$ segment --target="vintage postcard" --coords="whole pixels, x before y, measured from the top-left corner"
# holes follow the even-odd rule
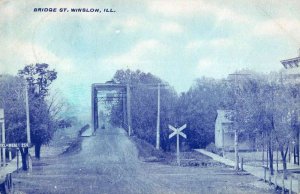
[[[0,0],[0,193],[53,193],[112,194],[187,194],[300,193],[300,57],[300,0],[283,1],[277,0],[118,0]]]

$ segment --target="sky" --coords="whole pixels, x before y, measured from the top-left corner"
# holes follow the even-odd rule
[[[139,69],[145,72],[150,72],[168,82],[179,92],[187,91],[196,79],[203,76],[218,78],[223,78],[236,70],[247,69],[263,72],[277,71],[282,68],[280,60],[297,57],[300,46],[300,0],[294,0],[171,0],[112,0],[108,1],[87,0],[83,1],[59,0],[20,0],[16,1],[0,0],[0,74],[5,73],[14,75],[27,64],[47,63],[58,72],[58,77],[53,86],[54,90],[59,90],[67,100],[82,107],[90,107],[90,88],[92,83],[102,83],[111,79],[116,70],[129,68],[133,70]],[[70,8],[93,8],[102,10],[101,13],[72,13]],[[57,12],[34,12],[34,8],[57,8]],[[109,13],[102,12],[105,8],[111,9],[116,12]],[[59,12],[59,8],[67,8],[70,12]]]

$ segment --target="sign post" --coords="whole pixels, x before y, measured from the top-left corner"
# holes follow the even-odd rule
[[[4,109],[0,109],[0,120],[2,131],[2,143],[5,143],[5,126],[4,113]],[[2,148],[2,153],[3,165],[5,168],[6,164],[6,159],[5,148]]]
[[[156,137],[156,149],[159,150],[160,146],[160,85],[159,83],[157,87],[158,91],[157,104],[157,127],[156,134],[157,132]]]
[[[132,129],[131,114],[131,95],[130,86],[128,83],[126,86],[127,106],[127,117],[128,131],[128,135],[131,136],[132,134]]]
[[[19,149],[17,147],[17,174],[19,171]]]
[[[19,165],[19,148],[29,148],[30,146],[30,144],[28,143],[0,143],[0,148],[1,148],[5,150],[6,148],[10,149],[10,152],[12,148],[16,148],[17,150],[17,171],[18,173]],[[31,167],[29,168],[32,168],[32,164],[31,162]]]
[[[28,85],[25,79],[25,95],[26,111],[26,127],[27,139],[27,143],[31,144],[29,143],[31,143],[30,128],[30,119],[29,104],[28,89]]]
[[[187,125],[186,124],[180,127],[181,128],[176,128],[170,125],[168,125],[169,129],[173,130],[173,132],[169,135],[169,139],[170,139],[174,136],[176,135],[177,141],[177,148],[176,146],[177,150],[176,148],[177,163],[179,167],[180,165],[180,151],[179,146],[180,144],[179,139],[180,141],[179,136],[179,135],[185,138],[187,138],[186,134],[185,134],[181,131],[186,128]]]

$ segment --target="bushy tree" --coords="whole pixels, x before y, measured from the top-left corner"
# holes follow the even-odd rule
[[[297,104],[299,93],[299,89],[292,85],[293,84],[285,83],[282,79],[282,75],[277,73],[267,74],[259,74],[252,72],[245,78],[239,79],[238,86],[233,84],[232,88],[235,88],[234,95],[235,102],[231,105],[234,111],[232,117],[235,126],[239,131],[241,136],[246,136],[252,138],[256,144],[262,144],[262,146],[266,145],[268,153],[269,165],[271,173],[273,175],[273,152],[275,148],[278,148],[281,154],[284,172],[286,172],[286,159],[288,150],[292,141],[298,142],[299,123],[297,119],[297,113],[299,110]]]
[[[180,118],[180,123],[187,123],[187,128],[184,133],[187,133],[188,139],[187,141],[190,147],[193,148],[206,147],[210,143],[214,141],[214,136],[215,120],[217,116],[217,110],[221,108],[225,108],[225,101],[226,85],[219,80],[204,77],[196,80],[194,85],[190,88],[188,92],[182,93],[177,104],[176,111],[176,116]]]
[[[6,140],[7,143],[23,143],[27,141],[26,136],[26,121],[25,104],[25,100],[24,93],[25,89],[23,80],[17,77],[12,76],[8,75],[0,75],[0,100],[1,106],[4,110],[5,118]],[[26,158],[28,153],[28,149],[19,148],[21,152],[22,160],[22,166],[25,171],[27,168],[27,163]]]
[[[159,83],[166,85],[169,85],[157,77],[149,73],[144,73],[138,70],[137,71],[133,71],[129,70],[118,70],[115,74],[113,78],[116,82],[123,84],[130,84],[131,88],[131,103],[132,125],[133,130],[134,134],[140,138],[145,140],[155,145],[156,133],[157,105],[157,89],[154,87]],[[176,93],[172,87],[161,88],[161,145],[163,149],[167,149],[169,146],[169,141],[167,137],[168,133],[168,124],[172,123],[175,118],[173,116],[173,108],[176,104],[177,97]],[[111,121],[115,124],[120,124],[122,116],[122,106],[121,102],[113,106],[111,113]]]
[[[49,65],[44,63],[40,64],[38,63],[34,65],[28,65],[18,72],[19,77],[27,81],[28,89],[30,116],[31,138],[31,142],[35,147],[35,156],[40,159],[40,150],[42,145],[48,143],[51,139],[55,130],[55,122],[50,113],[52,109],[48,105],[46,101],[45,97],[49,95],[49,87],[53,81],[57,78],[57,71],[48,69]]]

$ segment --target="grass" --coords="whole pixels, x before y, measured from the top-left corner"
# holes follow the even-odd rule
[[[138,150],[139,159],[145,162],[157,162],[168,165],[177,165],[176,155],[175,151],[174,153],[170,152],[164,152],[162,149],[158,150],[151,144],[135,136],[134,136],[130,138],[135,144]],[[211,158],[193,150],[189,150],[191,151],[181,152],[180,155],[180,162],[181,166],[207,167],[218,166],[226,166],[222,164],[212,160]]]
[[[73,140],[64,152],[59,155],[63,155],[73,153],[77,153],[81,150],[81,146],[83,138],[81,137],[77,137],[77,138]]]

